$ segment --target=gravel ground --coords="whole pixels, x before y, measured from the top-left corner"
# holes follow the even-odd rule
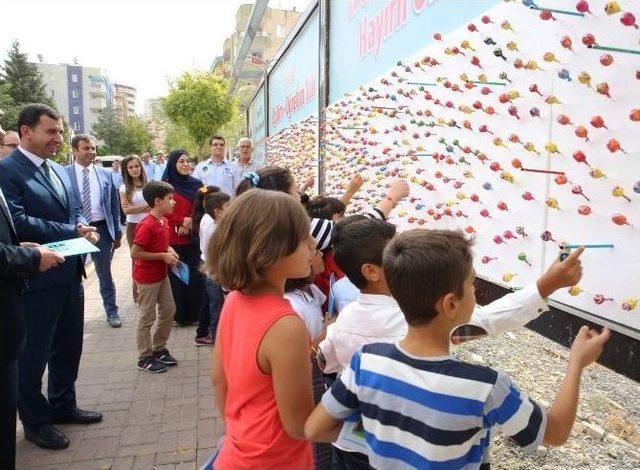
[[[497,436],[492,443],[492,467],[500,469],[572,469],[579,468],[602,469],[640,469],[640,384],[595,363],[588,367],[583,375],[577,419],[570,438],[564,446],[557,448],[540,447],[534,454],[525,455],[505,437]],[[504,334],[495,339],[482,339],[463,344],[454,350],[455,355],[470,362],[482,363],[505,372],[538,403],[548,409],[555,396],[565,372],[569,350],[534,332],[525,329]]]

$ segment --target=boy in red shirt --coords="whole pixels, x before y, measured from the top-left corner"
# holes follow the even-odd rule
[[[175,205],[173,187],[166,182],[154,181],[144,186],[142,193],[144,199],[150,207],[149,215],[138,224],[130,255],[134,259],[133,278],[138,288],[140,312],[137,328],[138,368],[154,373],[166,372],[166,366],[177,365],[177,361],[165,347],[171,331],[175,310],[175,305],[168,276],[168,266],[175,266],[179,261],[179,257],[169,245],[170,234],[169,223],[165,216],[171,213]],[[155,322],[155,331],[151,335],[151,330]]]

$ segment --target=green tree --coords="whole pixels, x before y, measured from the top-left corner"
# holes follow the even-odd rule
[[[154,153],[152,142],[153,137],[149,129],[148,123],[136,116],[130,116],[122,127],[123,131],[119,150],[121,151],[118,153],[124,155],[133,153],[140,154],[147,151]]]
[[[20,52],[20,43],[16,40],[13,43],[9,51],[0,75],[0,83],[7,83],[11,85],[8,92],[15,103],[19,106],[30,103],[44,103],[49,105],[55,107],[51,98],[47,92],[41,76],[36,65],[29,62],[27,54]]]
[[[16,104],[12,97],[10,92],[11,84],[7,83],[0,83],[0,109],[5,113],[0,119],[0,125],[6,130],[17,130],[17,122],[20,109],[19,105]]]
[[[96,138],[101,141],[107,154],[120,154],[120,150],[122,146],[124,128],[117,118],[114,108],[112,106],[108,106],[101,110],[93,127],[93,133]]]
[[[191,73],[187,72],[171,84],[169,94],[163,101],[163,107],[166,115],[175,125],[184,127],[197,145],[201,148],[205,147],[211,135],[219,131],[223,125],[233,119],[236,110],[233,101],[227,99],[228,81],[210,72],[203,72]]]
[[[183,149],[188,152],[190,156],[199,158],[206,156],[203,147],[197,144],[188,132],[185,127],[170,123],[167,130],[165,140],[165,148],[167,152],[178,149]]]

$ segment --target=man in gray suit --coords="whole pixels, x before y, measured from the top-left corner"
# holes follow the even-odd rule
[[[121,322],[116,301],[116,292],[111,270],[111,264],[114,251],[121,246],[122,231],[120,223],[120,208],[118,191],[108,170],[94,165],[96,157],[96,143],[93,137],[84,134],[80,134],[73,137],[71,144],[74,157],[74,163],[65,167],[73,186],[73,192],[84,217],[90,225],[96,228],[100,238],[97,247],[101,250],[91,254],[98,278],[107,321],[112,327],[117,328],[121,326]]]

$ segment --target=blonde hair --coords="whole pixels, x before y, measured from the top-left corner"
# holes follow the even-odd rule
[[[274,265],[282,258],[292,254],[303,240],[309,237],[309,220],[301,204],[288,194],[275,191],[266,191],[258,189],[252,189],[233,199],[222,217],[209,243],[207,261],[204,268],[205,272],[212,275],[220,285],[232,290],[241,290],[255,286],[263,279],[266,269]]]

